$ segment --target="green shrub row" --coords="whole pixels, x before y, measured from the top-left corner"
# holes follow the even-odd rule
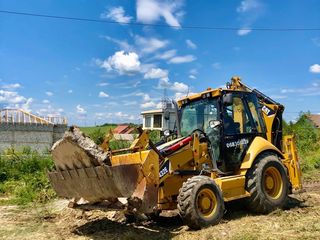
[[[10,197],[10,201],[19,204],[24,204],[34,202],[44,203],[55,197],[55,193],[52,189],[46,173],[52,169],[54,165],[50,154],[40,154],[27,147],[20,152],[13,151],[15,149],[10,149],[0,156],[0,195]],[[320,131],[313,126],[306,114],[302,114],[296,123],[284,123],[284,134],[294,134],[296,137],[299,156],[301,160],[302,169],[306,174],[320,168]],[[102,144],[105,133],[102,129],[98,128],[88,134],[98,144]],[[109,147],[114,150],[122,148],[126,148],[130,146],[130,142],[124,141],[118,141],[112,140]],[[152,131],[149,138],[155,143],[160,140],[160,131]]]
[[[10,197],[11,201],[18,204],[25,204],[33,201],[44,203],[53,198],[55,194],[50,185],[47,175],[47,171],[53,169],[53,162],[51,156],[49,155],[40,154],[34,151],[24,151],[20,152],[10,151],[4,155],[0,155],[0,194]]]
[[[320,169],[320,130],[315,127],[313,123],[309,120],[308,115],[310,113],[301,113],[299,118],[297,122],[293,123],[293,122],[286,123],[284,122],[283,126],[284,134],[292,134],[295,136],[299,158],[301,162],[302,171],[305,172]]]

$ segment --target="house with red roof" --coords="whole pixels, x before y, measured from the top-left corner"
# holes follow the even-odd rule
[[[131,127],[128,125],[118,125],[113,131],[114,138],[117,140],[132,141],[134,140],[137,134],[137,130],[133,127]]]

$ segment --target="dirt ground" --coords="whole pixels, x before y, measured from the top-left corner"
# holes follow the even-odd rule
[[[174,213],[167,213],[161,217],[159,222],[146,221],[138,223],[127,223],[121,214],[114,212],[107,213],[99,211],[81,212],[83,211],[70,209],[66,207],[67,202],[62,200],[58,200],[49,205],[40,207],[33,206],[25,208],[14,206],[0,206],[0,239],[109,239],[174,239],[179,240],[190,239],[194,240],[199,239],[298,239],[320,239],[320,181],[309,181],[304,184],[304,192],[298,193],[291,195],[287,205],[286,210],[278,210],[268,215],[254,215],[247,211],[243,210],[240,202],[228,206],[224,219],[220,224],[198,231],[189,230],[188,227],[183,225],[179,217]]]

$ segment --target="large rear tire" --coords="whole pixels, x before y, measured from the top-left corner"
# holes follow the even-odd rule
[[[198,229],[219,223],[224,213],[224,203],[221,190],[215,182],[211,178],[204,176],[195,176],[191,178],[184,182],[182,187],[179,191],[178,200],[178,206],[179,213],[184,223],[188,225],[192,229]]]
[[[247,200],[247,207],[254,212],[266,214],[275,210],[275,209],[282,208],[286,202],[288,195],[289,188],[289,184],[285,168],[276,155],[269,152],[267,152],[260,155],[255,163],[248,171],[246,177],[246,189],[251,195]]]

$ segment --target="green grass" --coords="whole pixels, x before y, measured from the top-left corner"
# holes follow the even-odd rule
[[[21,152],[13,152],[9,155],[0,155],[0,196],[4,197],[8,197],[9,200],[2,200],[22,205],[32,202],[44,203],[55,197],[55,194],[51,187],[49,180],[47,176],[47,171],[53,168],[53,162],[50,155],[43,155],[36,152],[28,151]]]
[[[89,135],[96,131],[100,129],[101,132],[106,133],[110,131],[108,130],[113,129],[118,125],[107,125],[105,126],[100,126],[84,127],[80,127],[81,131],[87,135]]]

